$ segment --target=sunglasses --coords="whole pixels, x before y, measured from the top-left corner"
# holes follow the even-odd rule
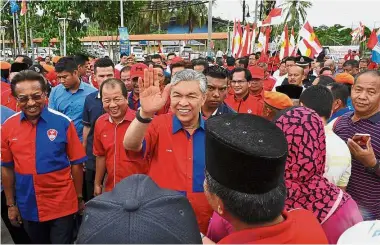
[[[41,100],[44,96],[44,94],[32,94],[34,95],[26,96],[20,96],[16,98],[19,103],[27,103],[31,98],[34,101]]]

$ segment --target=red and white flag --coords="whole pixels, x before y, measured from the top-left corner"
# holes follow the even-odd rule
[[[294,28],[292,27],[289,43],[289,56],[296,56],[296,48],[295,39]]]
[[[238,57],[242,57],[247,55],[248,51],[249,44],[250,28],[249,24],[247,24],[245,28],[242,40],[241,48],[239,53]]]
[[[258,23],[258,27],[262,26],[277,25],[282,23],[281,19],[282,13],[282,8],[273,8],[268,15],[265,20],[261,21]]]
[[[249,38],[248,49],[247,53],[249,54],[253,53],[253,47],[254,47],[253,43],[255,40],[255,36],[256,38],[255,33],[256,33],[255,30],[255,26],[257,25],[253,24],[251,31],[250,29]]]
[[[352,41],[357,41],[361,38],[360,37],[364,36],[364,33],[365,27],[362,23],[361,21],[360,24],[360,25],[350,33],[352,37]]]
[[[369,38],[367,45],[368,49],[372,50],[377,44],[379,42],[375,29],[373,29]]]
[[[234,26],[233,38],[232,45],[232,56],[235,57],[239,54],[241,46],[242,32],[241,28],[240,21],[235,21]]]
[[[284,58],[289,56],[289,43],[288,28],[286,24],[284,25],[284,29],[283,31],[280,39],[280,43],[281,45],[279,58],[282,60]]]
[[[312,47],[314,51],[312,53],[320,54],[319,53],[323,50],[321,45],[317,37],[316,36],[312,26],[308,23],[310,22],[306,22],[304,26],[302,28],[299,33],[299,36],[304,39],[300,41],[300,44],[304,43],[302,42],[307,42],[307,46],[308,46]],[[303,55],[308,56],[305,52]],[[300,45],[299,48],[301,51]],[[313,58],[315,57],[310,57]]]
[[[258,40],[257,51],[264,53],[266,53],[268,50],[269,46],[269,42],[270,34],[271,30],[270,27],[263,27],[259,28],[261,29]]]
[[[158,53],[163,53],[163,46],[161,41],[158,41]]]
[[[21,5],[21,11],[20,12],[21,16],[25,15],[27,12],[27,4],[26,0],[22,0]]]

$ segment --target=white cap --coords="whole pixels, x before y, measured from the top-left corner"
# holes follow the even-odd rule
[[[344,232],[340,237],[337,244],[380,244],[380,220],[376,220],[372,221],[363,221],[355,225]]]

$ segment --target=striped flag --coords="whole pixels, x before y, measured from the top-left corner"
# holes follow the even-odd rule
[[[273,8],[268,15],[265,20],[259,22],[258,25],[259,27],[262,26],[276,25],[281,24],[282,8]]]
[[[284,58],[289,56],[289,43],[288,28],[286,24],[284,25],[284,29],[281,36],[280,41],[281,45],[279,58],[282,60]]]
[[[294,28],[292,27],[289,43],[289,56],[296,56],[296,50],[295,37]]]
[[[235,21],[234,26],[233,36],[232,49],[232,56],[235,57],[239,54],[241,46],[242,32],[241,28],[240,21]]]
[[[22,0],[21,5],[21,11],[20,12],[21,16],[25,15],[27,12],[27,1],[26,0]]]
[[[303,41],[304,43],[306,42],[308,47],[309,46],[312,47],[314,51],[312,53],[320,54],[319,53],[323,50],[321,45],[317,37],[316,36],[312,26],[310,25],[308,21],[307,21],[300,31],[299,34],[302,39],[303,37]],[[307,56],[309,55],[304,54]]]
[[[247,24],[245,28],[242,40],[241,48],[239,53],[238,57],[242,57],[247,55],[248,51],[249,44],[250,28],[249,24]]]

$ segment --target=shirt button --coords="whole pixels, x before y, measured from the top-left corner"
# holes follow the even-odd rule
[[[187,159],[191,160],[193,158],[190,157]]]

